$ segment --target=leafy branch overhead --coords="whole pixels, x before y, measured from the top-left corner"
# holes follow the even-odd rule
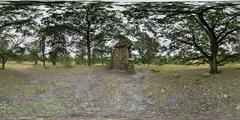
[[[5,32],[12,33],[16,32],[21,34],[22,39],[29,37],[33,37],[32,41],[26,45],[20,47],[28,47],[28,51],[32,51],[33,56],[41,61],[45,61],[49,57],[54,65],[58,58],[64,54],[68,54],[72,53],[81,55],[82,60],[86,57],[89,66],[93,64],[95,58],[95,54],[103,53],[108,57],[111,52],[110,47],[105,45],[112,41],[112,43],[123,40],[127,41],[134,45],[134,50],[138,53],[136,58],[141,58],[143,63],[149,63],[150,59],[163,54],[171,55],[178,54],[177,58],[189,61],[189,60],[200,59],[210,65],[210,73],[214,74],[218,72],[217,66],[228,60],[238,57],[239,53],[237,50],[239,42],[240,20],[240,6],[238,2],[165,2],[161,3],[151,2],[126,4],[110,2],[82,2],[72,1],[62,2],[54,1],[46,2],[42,1],[22,2],[2,2],[0,8],[0,30],[2,35]],[[159,43],[167,45],[160,47]],[[108,52],[96,52],[98,51],[110,51]],[[164,47],[166,51],[161,51]],[[22,49],[21,53],[25,52]]]
[[[240,27],[239,25],[240,21],[239,14],[240,5],[233,3],[204,3],[200,4],[188,3],[146,3],[132,5],[127,11],[128,15],[129,15],[136,19],[146,19],[150,23],[145,25],[150,31],[162,37],[171,41],[169,49],[175,50],[177,49],[187,51],[196,50],[199,55],[195,58],[203,57],[203,59],[209,63],[211,68],[210,73],[217,73],[217,64],[226,60],[232,57],[238,56],[225,46],[234,44],[238,42]],[[225,51],[229,51],[227,53],[232,53],[227,55]],[[221,53],[225,53],[224,55]]]

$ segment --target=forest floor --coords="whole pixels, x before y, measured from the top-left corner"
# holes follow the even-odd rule
[[[59,120],[215,120],[240,120],[240,64],[231,64],[220,67],[221,73],[214,75],[207,74],[208,70],[208,65],[192,66],[179,65],[145,66],[135,66],[135,73],[130,73],[114,70],[109,70],[102,66],[95,66],[91,67],[75,65],[74,67],[66,68],[60,65],[56,67],[49,66],[46,70],[40,66],[34,66],[29,62],[25,62],[21,64],[11,62],[6,65],[7,70],[0,70],[0,120]]]

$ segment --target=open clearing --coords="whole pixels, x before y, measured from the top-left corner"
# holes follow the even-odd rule
[[[18,64],[12,62],[7,65],[7,70],[0,70],[0,119],[24,120],[32,119],[43,120],[66,120],[120,120],[173,120],[197,120],[212,119],[223,120],[228,119],[234,120],[240,119],[240,64],[227,65],[219,69],[223,72],[213,76],[205,75],[208,71],[208,66],[204,65],[200,66],[169,65],[157,66],[136,66],[136,74],[130,74],[114,70],[108,70],[103,66],[96,66],[92,67],[82,66],[75,66],[71,68],[64,68],[63,66],[51,67],[44,69],[41,66],[35,67],[29,62]]]

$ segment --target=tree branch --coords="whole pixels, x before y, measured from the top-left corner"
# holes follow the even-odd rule
[[[192,32],[192,40],[195,48],[198,50],[208,59],[211,57],[200,47],[196,41],[195,35],[193,29]]]
[[[213,30],[209,25],[206,20],[205,20],[202,12],[201,12],[197,14],[199,20],[201,21],[199,22],[200,24],[203,28],[207,28],[205,29],[204,29],[209,36],[210,38],[210,40],[216,40],[216,36],[214,31]]]
[[[233,29],[225,33],[217,42],[218,45],[221,45],[223,41],[227,36],[231,34],[235,31],[240,30],[240,27]]]
[[[236,58],[240,56],[240,54],[238,53],[234,54],[233,54],[226,57],[221,60],[220,60],[216,62],[220,63],[227,60],[228,59],[232,58]]]
[[[217,35],[217,39],[219,39],[222,35],[225,31],[226,32],[227,29],[229,24],[231,21],[232,20],[237,17],[239,16],[237,15],[234,16],[227,21],[226,20],[225,28],[223,29],[219,35]]]
[[[21,20],[12,22],[6,23],[1,26],[0,25],[0,29],[5,28],[3,27],[7,27],[13,25],[17,25],[24,24],[24,23],[29,21],[31,19],[27,19],[25,20]]]

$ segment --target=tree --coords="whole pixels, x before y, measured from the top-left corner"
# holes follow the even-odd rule
[[[109,51],[110,48],[104,44],[106,43],[104,42],[102,42],[102,43],[95,47],[94,47],[92,55],[93,55],[92,58],[92,64],[96,63],[94,62],[100,62],[103,66],[106,57],[110,54]]]
[[[79,51],[76,52],[75,60],[76,64],[86,64],[86,60],[85,60],[84,56],[86,56],[86,46],[85,48],[82,44],[81,47],[76,47],[78,48],[82,48],[77,50]]]
[[[146,24],[150,31],[154,32],[162,37],[171,41],[170,48],[177,49],[182,49],[195,51],[200,56],[196,56],[196,58],[203,58],[209,64],[210,68],[210,73],[214,74],[218,73],[217,65],[231,57],[234,57],[238,54],[228,54],[232,52],[226,47],[235,43],[238,39],[236,37],[240,29],[239,25],[240,21],[239,17],[240,11],[239,13],[240,5],[233,3],[207,3],[199,4],[179,3],[175,3],[155,4],[148,3],[144,4],[140,4],[136,6],[129,9],[129,13],[137,19],[143,19],[150,18],[148,24]]]
[[[77,35],[79,39],[74,43],[79,44],[86,46],[87,50],[88,65],[91,66],[92,62],[91,58],[94,56],[92,50],[103,42],[105,42],[111,40],[113,33],[117,32],[117,25],[120,20],[116,17],[116,12],[112,11],[107,8],[112,8],[111,7],[110,3],[102,2],[78,3],[80,2],[71,2],[69,6],[67,6],[67,11],[65,12],[64,17],[63,17],[65,21],[62,25],[68,30],[71,35]],[[80,49],[82,48],[77,48]]]
[[[29,56],[32,58],[30,59],[34,61],[34,65],[37,65],[39,60],[38,52],[39,52],[37,47],[35,47],[35,45],[32,46],[34,47],[28,47],[28,51],[30,52]],[[33,43],[35,42],[31,43],[32,44],[35,44]]]
[[[5,65],[8,59],[10,52],[8,48],[9,41],[5,39],[7,38],[4,37],[3,39],[1,36],[0,43],[0,60],[2,68],[3,69],[5,69]]]
[[[54,27],[47,28],[47,30],[50,36],[50,39],[48,40],[48,44],[51,48],[51,51],[49,52],[50,58],[50,60],[53,64],[55,67],[57,60],[59,52],[60,53],[65,53],[67,51],[66,48],[66,37],[60,32],[62,31],[58,31],[56,30],[60,30],[55,27],[57,26],[52,26]]]
[[[41,37],[40,39],[42,39],[41,43],[41,47],[44,48],[45,49],[46,47],[45,42],[46,42],[48,47],[50,47],[49,56],[50,60],[54,66],[56,65],[57,61],[58,58],[60,53],[66,53],[67,51],[67,45],[68,47],[67,41],[68,37],[66,36],[64,27],[61,24],[62,20],[60,16],[61,16],[61,14],[57,14],[51,11],[49,16],[46,17],[42,19],[42,23],[41,28],[39,31],[39,33]],[[42,54],[44,51],[42,48]]]
[[[151,37],[146,33],[144,32],[140,32],[139,34],[138,32],[136,39],[137,37],[137,41],[135,42],[134,43],[134,47],[137,52],[138,52],[140,57],[143,64],[147,64],[149,65],[152,59],[155,57],[159,50],[159,44],[157,40]]]
[[[28,51],[30,52],[30,56],[32,57],[35,62],[35,65],[37,65],[37,61],[39,60],[42,61],[44,67],[46,67],[46,58],[47,60],[46,56],[48,53],[46,51],[47,43],[45,35],[40,32],[39,31],[38,38],[39,39],[35,40],[29,44],[28,45]]]
[[[0,33],[0,60],[2,68],[3,69],[5,69],[5,65],[9,58],[9,57],[13,57],[14,56],[13,54],[13,50],[14,46],[17,46],[17,44],[13,39],[17,36],[10,34],[9,35],[7,31],[4,32],[3,31],[1,35]]]
[[[9,57],[12,57],[14,52],[16,53],[19,52],[24,52],[24,48],[20,47],[20,44],[24,43],[20,40],[16,41],[17,36],[18,38],[20,37],[15,35],[17,34],[13,34],[14,32],[19,33],[23,36],[26,36],[30,34],[30,30],[32,30],[33,26],[36,23],[33,21],[34,15],[31,13],[35,10],[29,6],[31,4],[27,4],[20,2],[4,2],[0,7],[0,34],[1,38],[0,43],[1,48],[0,49],[0,54],[2,66],[3,69],[5,69],[5,65]],[[14,40],[15,38],[15,42]]]

